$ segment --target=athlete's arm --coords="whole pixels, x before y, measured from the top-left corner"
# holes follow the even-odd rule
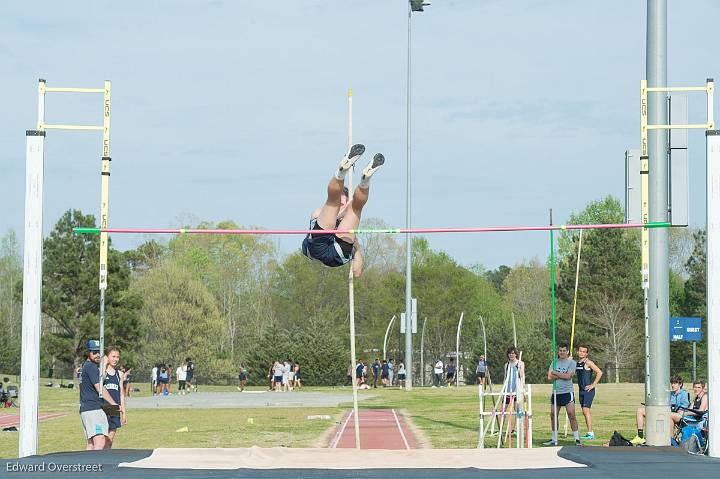
[[[352,272],[354,278],[361,277],[363,264],[362,257],[358,243],[357,239],[353,244],[353,256],[351,264]]]
[[[593,390],[600,381],[603,375],[602,371],[595,363],[588,359],[584,362],[588,365],[595,374],[594,380],[592,384],[585,386],[585,391],[589,391]]]

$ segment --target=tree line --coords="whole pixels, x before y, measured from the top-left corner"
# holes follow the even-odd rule
[[[134,368],[140,381],[157,362],[179,365],[185,357],[192,357],[204,382],[221,382],[233,377],[240,362],[249,369],[251,383],[263,383],[272,360],[289,358],[301,364],[305,384],[343,384],[350,359],[347,272],[345,268],[325,268],[296,252],[282,256],[268,236],[180,235],[165,241],[150,240],[129,251],[108,250],[109,285],[106,295],[106,343],[121,347],[123,363]],[[486,325],[488,361],[494,366],[493,380],[501,381],[505,349],[513,344],[512,316],[530,381],[542,381],[551,359],[550,258],[536,258],[488,270],[481,265],[463,266],[445,252],[433,250],[424,237],[413,238],[413,295],[418,298],[418,332],[425,321],[424,354],[426,371],[438,359],[454,355],[457,321],[464,312],[459,364],[468,376],[473,376],[477,359],[484,350],[480,316]],[[636,230],[587,230],[583,232],[574,344],[589,343],[594,361],[611,372],[609,380],[642,380],[644,350],[642,292],[640,288],[640,233]],[[95,217],[71,209],[61,216],[44,242],[41,359],[42,372],[65,378],[82,359],[85,340],[97,337],[99,310],[98,277],[99,236],[72,234],[73,226],[95,226]],[[355,315],[358,357],[370,361],[381,356],[387,321],[405,309],[404,248],[392,235],[365,235],[360,238],[366,270],[355,282]],[[705,232],[674,228],[671,232],[670,314],[705,317]],[[0,241],[0,372],[18,373],[20,364],[22,281],[22,262],[16,233],[8,231]],[[577,231],[563,231],[557,240],[556,277],[557,336],[569,343],[579,238]],[[572,215],[568,223],[622,223],[622,208],[617,199],[609,197],[589,203],[582,211]],[[690,369],[690,344],[671,344],[672,368]],[[396,321],[388,341],[389,358],[402,359],[405,344]],[[203,222],[192,227],[226,229],[239,228],[232,220],[218,223]],[[414,368],[416,377],[420,374],[419,356],[420,336],[415,334]],[[362,227],[386,227],[379,219],[368,219]],[[699,357],[705,358],[706,340],[699,344]]]

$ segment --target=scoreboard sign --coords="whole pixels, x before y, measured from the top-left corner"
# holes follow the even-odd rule
[[[700,342],[702,339],[701,318],[697,317],[672,317],[670,320],[670,341],[681,341]]]

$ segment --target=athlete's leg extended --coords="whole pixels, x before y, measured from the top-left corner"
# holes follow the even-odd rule
[[[574,432],[578,432],[578,422],[577,422],[575,406],[574,402],[570,402],[565,406],[567,415],[571,426],[571,430]]]
[[[370,179],[377,169],[384,164],[385,160],[383,154],[377,153],[369,164],[363,171],[360,183],[356,189],[349,207],[347,209],[344,216],[337,229],[357,229],[360,223],[362,210],[367,202],[369,195],[369,183]],[[355,235],[348,233],[345,233],[336,235],[340,238],[349,243],[354,243]]]
[[[366,148],[362,144],[357,144],[352,146],[346,155],[342,159],[337,171],[328,184],[326,201],[320,210],[317,220],[318,226],[323,229],[335,229],[336,221],[342,205],[342,198],[345,176],[362,154]]]

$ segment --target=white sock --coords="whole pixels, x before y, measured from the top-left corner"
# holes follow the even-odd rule
[[[580,431],[573,431],[573,436],[575,440],[579,440],[580,439],[579,432]]]
[[[335,178],[341,181],[344,181],[346,175],[348,170],[342,171],[339,169],[338,169],[335,174]]]
[[[369,189],[370,179],[371,178],[362,178],[358,186],[361,188],[365,189]]]
[[[558,441],[558,435],[557,431],[552,431],[552,433],[551,437],[553,442],[557,443]]]

